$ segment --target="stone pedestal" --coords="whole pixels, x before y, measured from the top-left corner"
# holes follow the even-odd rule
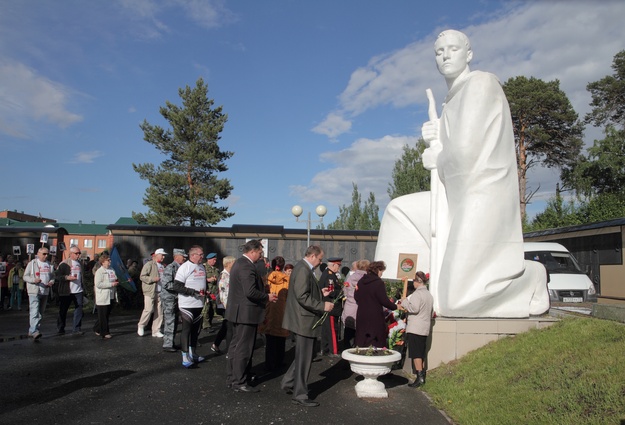
[[[529,331],[531,329],[539,329],[550,326],[559,320],[552,317],[535,317],[524,319],[491,319],[449,318],[439,317],[433,320],[433,327],[428,341],[427,362],[427,369],[432,370],[444,363],[459,359],[468,353],[487,344],[492,341]],[[412,367],[408,352],[403,368],[404,372],[412,374]]]

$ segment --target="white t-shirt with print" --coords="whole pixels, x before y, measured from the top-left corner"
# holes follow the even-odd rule
[[[79,262],[75,260],[71,260],[71,275],[77,277],[77,279],[70,281],[70,291],[72,294],[79,293],[83,292],[82,281],[81,266]]]
[[[117,281],[117,277],[114,269],[109,267],[106,271],[108,276],[109,282],[110,283]],[[113,300],[115,299],[116,288],[115,287],[111,287],[110,294],[110,299]]]
[[[37,258],[36,268],[34,271],[37,277],[41,279],[41,283],[38,287],[39,295],[49,295],[49,287],[44,285],[47,285],[52,278],[52,269],[51,265],[47,262],[42,262]]]
[[[187,261],[178,268],[175,278],[176,281],[184,282],[186,287],[194,289],[197,291],[206,290],[206,272],[204,266],[201,264],[195,264],[191,261]],[[204,297],[197,295],[190,295],[179,294],[178,301],[179,306],[183,308],[202,308],[204,304]]]

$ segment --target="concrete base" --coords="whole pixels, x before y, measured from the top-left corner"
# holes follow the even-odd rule
[[[493,341],[528,331],[532,329],[546,328],[559,320],[555,318],[546,316],[542,317],[523,319],[489,319],[449,318],[439,317],[433,320],[433,325],[431,336],[428,340],[427,369],[432,370],[444,363],[459,359],[468,353]],[[411,361],[408,354],[402,370],[408,374],[413,375]]]
[[[613,304],[602,304],[598,303],[592,305],[592,316],[597,318],[616,321],[618,322],[625,323],[625,305]]]

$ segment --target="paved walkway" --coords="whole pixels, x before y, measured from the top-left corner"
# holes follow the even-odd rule
[[[254,371],[258,376],[259,393],[235,393],[225,387],[225,357],[212,354],[208,348],[215,334],[201,333],[199,354],[208,356],[208,360],[192,371],[182,368],[180,353],[166,353],[161,350],[162,340],[151,336],[137,337],[136,326],[141,311],[126,312],[116,309],[111,316],[112,340],[102,340],[89,331],[82,336],[55,336],[56,308],[51,306],[44,317],[41,339],[36,342],[26,337],[28,326],[28,313],[26,303],[21,311],[0,311],[0,424],[97,424],[108,423],[139,424],[315,424],[411,424],[446,425],[450,423],[444,415],[432,406],[423,392],[407,387],[408,381],[399,369],[382,379],[388,389],[389,399],[358,399],[353,388],[359,378],[344,360],[325,359],[314,363],[309,382],[311,397],[321,403],[320,407],[308,408],[292,405],[289,397],[280,390],[279,382],[283,372],[263,375],[264,348],[257,348],[254,357]],[[83,330],[90,330],[95,320],[93,314],[85,314]],[[293,358],[293,347],[287,341],[287,363]]]

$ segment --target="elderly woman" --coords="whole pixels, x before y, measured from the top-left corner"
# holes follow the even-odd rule
[[[400,308],[407,312],[407,325],[406,332],[409,355],[413,362],[417,377],[414,382],[407,385],[410,387],[418,387],[425,384],[425,377],[424,362],[426,351],[426,346],[427,338],[430,333],[431,322],[433,309],[433,298],[426,287],[427,277],[422,271],[417,271],[413,284],[415,291],[409,296],[400,300]]]
[[[358,281],[358,288],[355,293],[354,297],[358,305],[356,320],[358,325],[356,329],[355,344],[358,347],[367,347],[371,346],[375,347],[382,348],[387,346],[387,337],[388,331],[383,308],[385,307],[391,310],[397,310],[397,305],[390,300],[386,295],[385,284],[381,278],[382,274],[386,267],[384,261],[373,261],[369,266],[365,275]]]
[[[220,274],[218,282],[218,292],[217,313],[222,316],[221,326],[215,338],[214,342],[211,346],[211,350],[217,354],[222,354],[220,347],[221,342],[225,339],[228,347],[229,345],[232,332],[231,326],[225,318],[225,312],[227,304],[228,293],[229,289],[230,273],[231,270],[236,258],[232,256],[227,256],[223,258],[223,270]]]
[[[344,289],[345,301],[342,316],[342,320],[344,324],[344,336],[343,341],[346,349],[352,347],[356,332],[356,320],[358,305],[354,298],[359,280],[365,275],[370,262],[365,259],[352,262],[352,273],[349,275],[344,283]]]
[[[111,267],[111,260],[108,254],[101,254],[98,260],[101,266],[97,270],[94,277],[95,295],[95,300],[97,308],[97,320],[93,328],[95,334],[109,340],[112,336],[109,330],[109,318],[113,305],[113,301],[116,295],[116,290],[115,288],[118,284],[116,273]]]

